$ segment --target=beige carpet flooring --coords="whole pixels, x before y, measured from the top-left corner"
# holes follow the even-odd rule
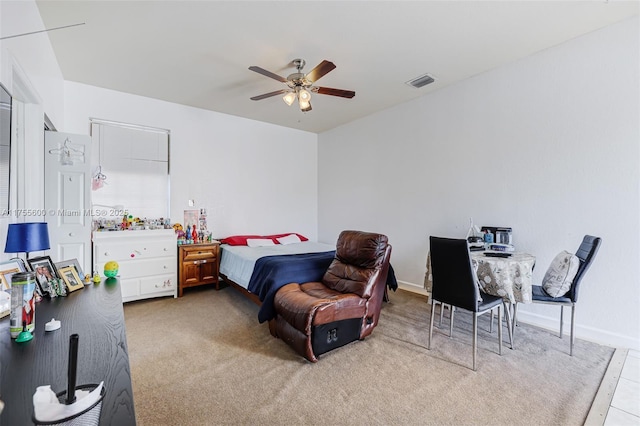
[[[478,371],[471,371],[471,315],[462,311],[457,311],[453,339],[448,339],[448,319],[441,330],[435,329],[432,350],[427,350],[429,307],[424,297],[403,291],[391,293],[391,302],[383,304],[381,321],[370,337],[322,355],[318,363],[312,364],[295,354],[285,343],[269,335],[268,326],[257,322],[258,307],[230,287],[218,291],[208,288],[190,289],[179,299],[165,298],[125,304],[125,315],[137,421],[139,425],[547,425],[582,425],[613,353],[611,348],[577,339],[573,357],[569,356],[568,338],[561,339],[547,331],[523,324],[517,327],[515,351],[505,344],[502,357],[498,355],[497,332],[488,333],[488,315],[482,316],[479,323]]]

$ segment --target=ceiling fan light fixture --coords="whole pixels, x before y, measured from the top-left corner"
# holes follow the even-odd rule
[[[296,98],[296,94],[293,92],[287,92],[283,97],[283,101],[289,106],[291,106],[295,100]]]
[[[299,105],[302,112],[307,112],[312,110],[312,108],[310,102],[307,102],[299,101]]]
[[[330,61],[324,60],[308,73],[303,73],[302,70],[306,62],[301,59],[296,59],[292,62],[297,71],[291,74],[286,78],[257,66],[250,66],[249,70],[260,74],[285,84],[285,88],[249,98],[255,101],[264,99],[283,94],[282,98],[285,103],[290,106],[297,100],[301,111],[307,112],[312,110],[310,101],[312,96],[311,92],[323,95],[327,95],[352,99],[355,95],[354,91],[325,87],[319,87],[313,86],[317,81],[337,67]]]
[[[305,89],[301,89],[300,91],[299,89],[298,95],[300,102],[304,102],[308,103],[310,101],[311,97],[311,93]]]

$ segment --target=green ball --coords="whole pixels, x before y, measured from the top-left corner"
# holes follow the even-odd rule
[[[104,269],[104,275],[107,277],[112,278],[117,276],[119,268],[119,264],[115,261],[110,261],[105,264]]]

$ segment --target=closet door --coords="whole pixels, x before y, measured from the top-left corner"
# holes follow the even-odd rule
[[[91,152],[91,138],[87,135],[77,135],[46,131],[45,136],[45,219],[49,225],[49,232],[51,246],[50,255],[54,262],[76,258],[86,274],[90,273],[92,217],[90,207],[90,188],[91,172],[90,168]]]

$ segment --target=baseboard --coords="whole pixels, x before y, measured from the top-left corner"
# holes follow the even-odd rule
[[[424,288],[424,286],[419,285],[404,281],[397,280],[398,284],[398,288],[404,290],[428,296],[429,294]]]
[[[617,348],[626,348],[640,351],[640,339],[614,333],[600,329],[584,326],[576,323],[575,333],[577,338],[594,342],[600,344]],[[550,317],[528,312],[518,309],[517,316],[517,321],[554,331],[559,333],[559,307],[557,317]],[[412,283],[398,280],[399,288],[424,295],[429,295],[422,285]],[[565,310],[565,317],[564,332],[568,337],[570,333],[570,323],[566,322],[566,318],[570,318],[570,308]],[[519,308],[524,305],[518,304]]]
[[[622,335],[596,328],[581,325],[577,323],[575,327],[575,337],[581,339],[617,348],[624,348],[640,350],[640,339]],[[517,314],[517,321],[547,329],[559,333],[559,307],[558,309],[558,316],[554,318],[524,311],[519,308]],[[565,321],[563,329],[564,334],[568,337],[570,333],[570,322]],[[570,308],[565,308],[565,318],[570,317]],[[519,307],[523,306],[519,303]]]

